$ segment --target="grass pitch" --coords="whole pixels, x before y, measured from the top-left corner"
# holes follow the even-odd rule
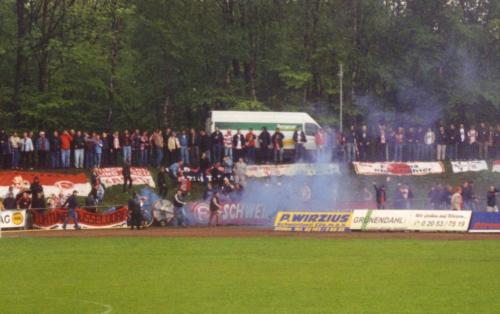
[[[301,238],[55,238],[0,239],[1,273],[0,313],[363,313],[498,313],[500,306],[500,241],[445,241],[353,239],[349,240]]]

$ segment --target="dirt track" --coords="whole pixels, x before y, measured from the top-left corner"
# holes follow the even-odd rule
[[[360,232],[338,233],[309,233],[287,232],[278,232],[274,231],[270,228],[252,227],[215,227],[209,228],[205,227],[187,228],[166,228],[152,227],[152,228],[141,230],[120,229],[106,230],[88,230],[46,231],[37,230],[23,231],[3,231],[1,236],[6,238],[23,237],[45,237],[49,238],[56,237],[198,237],[202,238],[211,237],[215,238],[226,237],[295,237],[336,239],[413,239],[436,240],[500,240],[500,234],[441,233],[401,232]]]

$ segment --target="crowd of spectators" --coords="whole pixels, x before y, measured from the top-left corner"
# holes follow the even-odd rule
[[[210,165],[223,162],[226,156],[234,163],[242,157],[247,164],[276,162],[284,162],[284,142],[288,140],[294,143],[293,160],[298,161],[401,161],[468,160],[500,158],[500,126],[489,126],[481,122],[477,128],[473,125],[467,127],[463,124],[445,126],[444,123],[436,128],[390,126],[382,123],[370,128],[365,123],[359,127],[352,125],[343,133],[331,128],[319,129],[314,137],[316,152],[306,151],[305,146],[308,140],[304,132],[298,128],[289,139],[278,129],[269,132],[265,127],[258,131],[250,130],[244,133],[239,130],[216,130],[210,134],[203,130],[199,131],[193,129],[176,132],[169,128],[162,130],[156,129],[151,133],[147,131],[84,132],[71,130],[55,131],[48,134],[43,131],[38,132],[8,133],[4,130],[0,130],[0,169],[59,168],[89,168],[108,166],[114,166],[125,163],[135,166],[169,166],[181,160],[185,166],[199,167],[205,162]]]

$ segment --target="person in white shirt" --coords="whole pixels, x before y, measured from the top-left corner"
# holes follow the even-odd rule
[[[33,163],[34,147],[32,139],[29,137],[27,132],[23,132],[23,137],[21,140],[21,150],[22,164],[24,168],[31,168],[33,167]]]
[[[474,160],[478,158],[478,154],[479,150],[477,139],[478,135],[478,133],[476,130],[474,125],[473,124],[467,133],[468,139],[468,154],[467,158],[470,160]]]
[[[12,136],[10,136],[9,140],[11,148],[11,156],[12,154],[11,161],[11,167],[14,169],[18,169],[20,165],[20,155],[21,139],[15,131]]]
[[[435,138],[435,134],[431,128],[428,128],[428,129],[424,136],[424,159],[428,161],[432,160],[434,155],[434,150]]]

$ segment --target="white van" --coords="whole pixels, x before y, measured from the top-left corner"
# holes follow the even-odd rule
[[[316,148],[314,137],[320,126],[309,114],[301,112],[270,112],[248,111],[211,111],[211,117],[207,119],[206,125],[206,129],[209,134],[214,132],[215,128],[219,128],[224,135],[227,129],[231,129],[234,135],[239,128],[244,136],[252,127],[257,137],[260,133],[262,128],[266,127],[271,136],[278,127],[284,135],[284,150],[294,150],[293,134],[296,128],[299,127],[304,130],[307,138],[307,142],[305,146],[306,150],[315,150]]]

